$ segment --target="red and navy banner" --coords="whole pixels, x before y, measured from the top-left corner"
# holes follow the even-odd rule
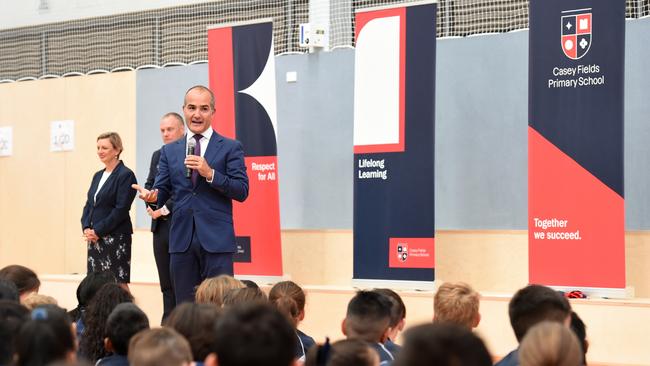
[[[221,134],[239,140],[243,144],[249,180],[249,196],[244,203],[234,203],[234,220],[238,251],[235,255],[235,275],[282,276],[282,271],[276,134],[277,128],[275,70],[272,21],[268,20],[263,22],[218,26],[208,31],[208,58],[210,87],[216,98],[216,109],[213,127]]]
[[[529,219],[529,282],[564,287],[623,289],[625,285],[623,138],[625,11],[625,0],[530,0],[529,83]]]
[[[433,281],[435,261],[434,250],[434,113],[435,88],[436,4],[418,4],[418,5],[371,9],[358,11],[356,17],[354,126],[354,278],[364,280],[388,280]]]

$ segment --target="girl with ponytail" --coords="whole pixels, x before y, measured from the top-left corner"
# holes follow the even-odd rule
[[[295,355],[299,360],[304,361],[309,348],[315,344],[314,339],[301,331],[297,328],[299,323],[305,318],[305,305],[306,299],[305,294],[301,287],[292,281],[283,281],[274,285],[270,291],[269,296],[269,302],[287,317],[296,330],[297,344]]]

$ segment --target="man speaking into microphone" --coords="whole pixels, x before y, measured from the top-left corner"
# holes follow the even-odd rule
[[[175,203],[169,239],[170,267],[177,304],[193,300],[195,287],[207,278],[223,274],[233,275],[233,255],[236,250],[232,211],[232,199],[242,202],[248,197],[248,180],[241,142],[220,136],[212,127],[215,101],[213,93],[205,86],[195,86],[186,91],[183,110],[189,132],[184,138],[166,145],[161,149],[159,165],[153,189],[149,191],[134,184],[134,188],[139,190],[141,198],[148,202],[157,202],[160,208],[173,195]]]

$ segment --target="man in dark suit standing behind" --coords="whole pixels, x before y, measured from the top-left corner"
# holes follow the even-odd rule
[[[160,286],[163,297],[163,313],[162,320],[166,319],[175,306],[176,302],[170,275],[169,236],[170,226],[173,208],[173,198],[170,198],[162,207],[158,207],[156,203],[147,203],[147,213],[152,217],[151,230],[153,234],[153,243],[154,255],[158,273]],[[160,129],[162,140],[165,145],[175,141],[183,137],[185,131],[182,117],[178,113],[171,112],[164,115],[160,122]],[[160,156],[160,148],[152,154],[149,172],[145,185],[145,189],[152,189],[158,171],[158,167]]]
[[[232,212],[232,199],[242,202],[248,197],[248,180],[241,142],[221,136],[211,128],[215,102],[213,93],[205,86],[195,86],[186,91],[183,110],[189,131],[186,137],[164,146],[161,150],[156,179],[152,191],[134,185],[140,192],[140,197],[148,202],[156,202],[161,207],[170,197],[174,197],[174,211],[170,234],[170,255],[171,273],[177,304],[194,299],[194,287],[207,278],[223,274],[233,275],[233,255],[236,248]],[[195,145],[193,155],[185,154],[189,145]]]

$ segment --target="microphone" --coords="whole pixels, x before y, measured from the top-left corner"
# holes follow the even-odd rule
[[[195,151],[196,143],[194,139],[190,139],[187,144],[187,155],[195,155]],[[186,178],[191,178],[192,174],[192,169],[186,166],[186,170],[185,174]]]

